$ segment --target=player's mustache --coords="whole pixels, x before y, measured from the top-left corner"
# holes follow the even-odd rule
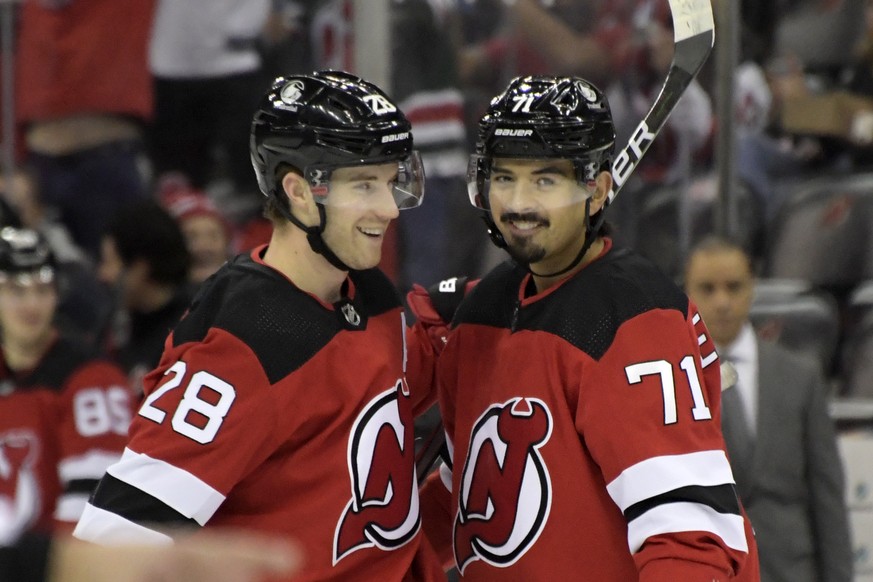
[[[551,224],[548,219],[535,213],[527,213],[505,212],[500,215],[501,222],[533,222],[542,224],[542,225],[547,227]]]

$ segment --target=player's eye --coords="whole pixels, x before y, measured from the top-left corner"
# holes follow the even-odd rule
[[[354,184],[353,187],[356,190],[363,192],[369,192],[373,190],[374,186],[373,181],[359,181]]]
[[[536,180],[536,186],[541,189],[551,188],[556,185],[558,181],[555,177],[549,176],[539,176]]]

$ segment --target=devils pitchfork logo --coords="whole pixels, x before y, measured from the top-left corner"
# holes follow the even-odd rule
[[[454,525],[454,547],[456,562],[461,573],[470,562],[480,559],[496,567],[507,567],[523,556],[538,538],[548,517],[551,504],[551,486],[549,473],[538,450],[549,440],[552,427],[551,415],[544,402],[538,399],[517,397],[504,403],[491,406],[474,425],[460,485],[458,513]]]
[[[35,434],[27,430],[13,430],[0,435],[0,545],[7,545],[15,541],[15,537],[30,526],[38,517],[40,509],[39,488],[35,472],[39,449],[39,441]]]
[[[395,386],[379,395],[367,404],[354,424],[348,445],[348,459],[352,490],[352,496],[336,528],[333,560],[334,564],[357,550],[375,546],[385,550],[394,550],[404,545],[417,534],[420,524],[419,502],[414,467],[414,438],[411,406],[408,387],[402,379],[398,379]]]

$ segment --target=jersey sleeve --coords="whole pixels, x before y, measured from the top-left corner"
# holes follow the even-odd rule
[[[431,473],[425,481],[420,490],[422,528],[429,542],[434,549],[444,570],[451,568],[454,564],[454,559],[452,543],[452,526],[454,517],[452,509],[452,496],[447,484],[451,479],[451,471],[443,464],[440,469]]]
[[[71,529],[81,515],[90,494],[108,467],[119,459],[126,443],[132,412],[132,394],[127,383],[127,378],[119,367],[107,361],[94,360],[79,366],[68,378],[58,398],[58,444],[59,448],[58,475],[61,486],[61,493],[55,508],[55,519],[61,529]]]
[[[407,367],[406,376],[411,389],[413,409],[413,414],[417,416],[425,412],[435,403],[437,395],[436,384],[436,371],[438,355],[435,350],[426,329],[419,322],[406,329],[407,359]]]
[[[276,401],[278,389],[271,385],[257,357],[243,342],[227,332],[212,328],[201,342],[181,345],[166,352],[159,367],[145,378],[145,398],[131,425],[130,438],[121,460],[109,468],[77,527],[75,536],[98,542],[121,540],[162,543],[170,540],[154,526],[163,524],[199,526],[205,525],[224,501],[229,491],[274,452],[279,442],[279,411],[284,407]],[[294,431],[294,418],[283,418],[281,432]]]
[[[682,571],[686,579],[723,579],[739,570],[749,550],[746,531],[720,429],[720,375],[717,355],[694,305],[689,306],[687,317],[677,309],[654,309],[631,318],[620,327],[611,346],[599,361],[590,363],[596,373],[585,374],[576,413],[576,424],[603,475],[609,493],[628,523],[628,544],[644,582],[675,580],[675,572]]]
[[[430,474],[422,486],[420,492],[423,530],[445,569],[454,565],[453,545],[453,533],[454,510],[452,504],[452,470],[454,459],[454,398],[458,369],[458,344],[461,340],[461,334],[452,332],[448,334],[445,348],[441,353],[436,364],[437,373],[436,382],[440,411],[446,442],[446,452],[448,456],[439,463],[438,469]]]

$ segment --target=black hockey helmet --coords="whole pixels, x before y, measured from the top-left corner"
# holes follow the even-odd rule
[[[491,161],[495,157],[510,158],[563,158],[573,161],[578,183],[584,185],[592,181],[600,171],[608,171],[611,167],[615,141],[615,131],[608,103],[602,92],[589,82],[577,77],[555,76],[521,76],[512,80],[505,91],[493,99],[479,124],[475,155],[471,156],[467,177],[469,198],[474,207],[489,209],[488,195]]]
[[[0,282],[14,281],[20,284],[30,284],[36,282],[45,283],[52,282],[55,277],[57,266],[54,256],[48,243],[42,235],[34,230],[25,228],[5,227],[0,230]]]
[[[398,161],[398,179],[393,192],[398,209],[417,207],[422,202],[424,177],[420,157],[414,149],[410,122],[393,101],[376,85],[345,72],[331,70],[278,77],[263,97],[254,116],[250,136],[250,153],[260,189],[265,196],[282,196],[277,170],[281,164],[288,164],[298,170],[311,185],[317,201],[323,204],[329,201],[329,185],[331,170],[341,167]]]

